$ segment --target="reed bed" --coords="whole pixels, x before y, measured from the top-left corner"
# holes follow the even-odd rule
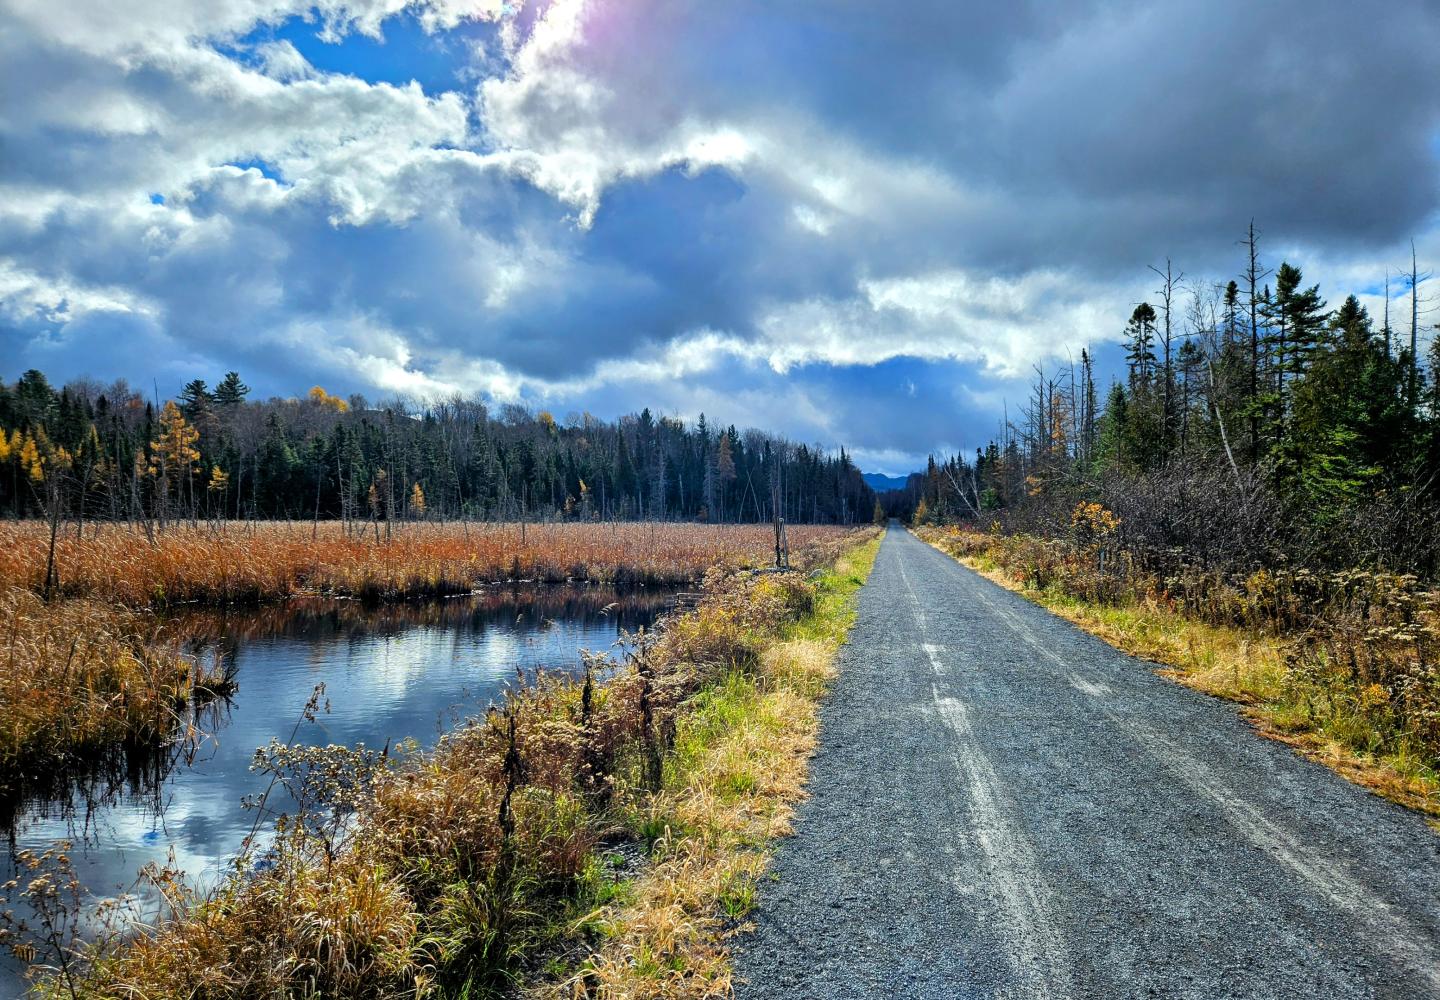
[[[88,599],[47,604],[26,588],[0,588],[0,739],[0,794],[10,793],[41,771],[62,767],[82,757],[127,743],[148,744],[170,738],[182,710],[201,686],[221,687],[225,679],[212,677],[161,634],[153,616]]]
[[[788,574],[751,574],[711,568],[698,606],[634,642],[623,659],[592,659],[583,679],[547,675],[511,692],[504,704],[448,734],[433,752],[272,746],[256,758],[303,806],[279,824],[275,844],[207,898],[197,900],[163,872],[156,878],[172,907],[166,918],[81,974],[49,982],[52,994],[103,997],[340,997],[493,996],[522,985],[572,996],[722,995],[728,983],[719,936],[726,918],[744,909],[764,860],[754,853],[763,837],[783,830],[814,729],[813,699],[823,687],[829,658],[848,624],[846,598],[863,579],[863,568],[806,577],[876,532],[863,529],[813,536]],[[623,843],[638,849],[646,866],[691,880],[683,900],[645,905],[657,887],[618,873],[612,860]],[[639,969],[604,946],[611,939],[642,950],[650,964]],[[672,986],[649,995],[644,984],[654,963]]]
[[[543,582],[582,581],[617,584],[678,584],[696,581],[714,565],[735,568],[773,563],[774,537],[769,525],[707,525],[687,523],[558,523],[548,524],[396,523],[388,539],[382,526],[346,527],[338,523],[263,522],[171,527],[151,538],[139,527],[103,523],[63,531],[57,541],[56,568],[61,596],[98,598],[136,608],[191,603],[255,603],[302,593],[343,595],[376,601],[464,592],[486,583],[519,580]],[[0,523],[0,584],[42,590],[49,539],[47,526],[36,522]],[[844,527],[795,525],[788,529],[791,548],[799,552],[815,542],[846,535]]]
[[[371,524],[363,535],[335,523],[180,526],[159,533],[153,543],[142,529],[103,524],[63,533],[56,548],[60,586],[49,603],[40,601],[49,539],[47,525],[30,522],[0,523],[0,610],[6,630],[0,648],[7,665],[0,681],[0,796],[88,758],[96,761],[106,749],[156,747],[171,738],[180,711],[198,687],[223,692],[226,680],[196,674],[200,667],[178,654],[179,641],[205,631],[203,616],[172,622],[167,636],[155,611],[184,605],[253,604],[303,593],[355,597],[375,602],[469,591],[481,584],[506,580],[548,581],[579,580],[623,584],[672,584],[698,580],[714,567],[735,568],[763,562],[774,552],[769,526],[712,526],[688,524],[400,525],[388,541]],[[848,537],[845,529],[801,526],[790,530],[793,559],[801,566]]]

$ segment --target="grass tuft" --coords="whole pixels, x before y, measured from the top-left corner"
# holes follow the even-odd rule
[[[165,637],[153,617],[89,599],[48,604],[26,589],[11,587],[0,589],[0,793],[12,793],[29,779],[129,744],[153,744],[169,739],[182,724],[182,712],[190,699],[207,700],[233,692],[233,681],[218,664],[198,664],[180,654],[176,643]]]

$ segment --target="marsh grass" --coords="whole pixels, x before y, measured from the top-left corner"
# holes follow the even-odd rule
[[[1304,571],[1263,571],[1235,581],[1195,573],[1165,582],[1145,574],[1121,554],[1114,554],[1102,580],[1093,548],[1060,542],[957,529],[919,528],[919,536],[1003,586],[1019,592],[1125,652],[1163,665],[1162,675],[1200,691],[1238,702],[1258,730],[1394,801],[1440,816],[1440,680],[1434,657],[1440,600],[1411,577],[1355,572],[1322,576]]]
[[[0,590],[0,795],[41,777],[40,772],[56,771],[125,746],[155,745],[171,740],[186,723],[188,704],[229,694],[234,682],[219,662],[202,662],[180,654],[178,644],[165,635],[152,616],[91,599],[47,603],[27,589],[11,587]]]
[[[141,529],[117,524],[93,524],[79,536],[64,531],[57,541],[55,567],[61,596],[98,598],[138,608],[185,604],[259,603],[301,593],[345,595],[371,601],[461,593],[485,583],[519,580],[543,582],[583,581],[617,584],[680,584],[697,580],[711,567],[763,566],[773,558],[773,535],[768,525],[705,525],[689,523],[563,523],[545,524],[395,523],[382,536],[376,525],[353,531],[338,523],[243,522],[218,526],[174,526],[150,538]],[[45,524],[30,521],[0,523],[0,583],[39,590],[44,581],[49,539]],[[792,549],[800,550],[844,536],[846,528],[797,525],[788,528]]]
[[[622,657],[590,657],[584,678],[543,674],[511,692],[503,704],[447,734],[433,751],[271,747],[256,759],[301,805],[294,815],[279,818],[271,846],[242,858],[235,876],[203,898],[172,888],[168,914],[120,951],[91,962],[77,992],[90,997],[305,997],[498,996],[518,990],[549,996],[714,996],[729,983],[724,935],[753,904],[771,837],[786,832],[814,739],[815,705],[845,627],[847,603],[875,552],[841,559],[844,573],[749,574],[717,569],[708,574],[699,605],[656,631],[634,635]],[[833,563],[873,530],[817,536],[796,561],[805,569]],[[623,875],[609,862],[618,843],[634,845],[644,862]]]
[[[43,601],[35,594],[45,578],[49,538],[43,523],[0,523],[0,782],[0,799],[13,796],[18,785],[43,785],[45,776],[122,746],[136,750],[165,744],[184,726],[187,703],[229,696],[236,686],[222,661],[203,662],[179,654],[181,635],[168,633],[151,610],[183,604],[257,603],[302,592],[340,594],[378,602],[467,591],[484,582],[513,579],[556,581],[571,579],[625,583],[669,583],[696,580],[715,567],[731,569],[765,561],[773,543],[768,526],[671,524],[401,525],[387,541],[331,523],[175,527],[150,538],[122,525],[92,525],[79,535],[64,533],[57,547],[58,599]],[[842,528],[798,526],[790,530],[797,563],[808,563],[848,537]]]

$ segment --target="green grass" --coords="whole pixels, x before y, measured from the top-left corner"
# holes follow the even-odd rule
[[[726,916],[733,920],[742,919],[750,914],[758,901],[758,880],[755,874],[747,871],[740,871],[731,875],[723,885],[718,898],[719,905]]]
[[[832,567],[822,571],[813,581],[816,588],[814,612],[788,627],[785,634],[786,639],[829,640],[842,643],[854,623],[856,614],[856,593],[869,577],[882,540],[878,537],[844,554]]]

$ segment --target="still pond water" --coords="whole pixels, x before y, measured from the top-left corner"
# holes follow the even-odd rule
[[[199,713],[197,724],[207,735],[194,746],[144,761],[116,761],[109,772],[72,780],[22,803],[0,803],[0,831],[8,835],[0,870],[0,882],[12,877],[16,850],[43,850],[61,838],[71,840],[78,878],[97,898],[130,891],[142,865],[170,858],[201,886],[223,876],[256,819],[241,799],[263,793],[269,780],[249,770],[256,749],[274,738],[318,745],[363,743],[374,749],[410,736],[427,746],[460,719],[479,713],[517,679],[517,671],[580,670],[580,649],[608,650],[622,633],[650,623],[668,607],[673,592],[569,586],[501,589],[438,602],[370,608],[353,601],[304,600],[248,612],[200,616],[179,623],[185,634],[202,635],[206,650],[219,650],[233,669],[239,688],[228,702]],[[19,996],[24,987],[10,958],[0,956],[0,997]],[[310,722],[300,721],[305,704],[321,683],[329,706]]]

